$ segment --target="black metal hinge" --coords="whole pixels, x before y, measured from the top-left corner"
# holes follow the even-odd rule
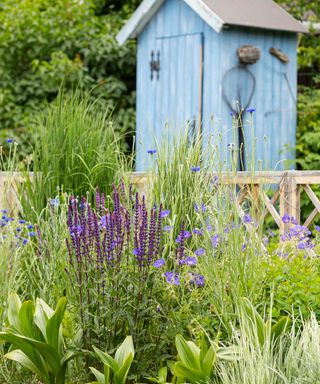
[[[154,52],[154,51],[151,52],[150,69],[151,70],[150,77],[152,81],[154,77],[154,72],[156,72],[156,79],[159,80],[160,64],[160,52],[158,51],[156,56]],[[157,58],[154,57],[157,56]]]

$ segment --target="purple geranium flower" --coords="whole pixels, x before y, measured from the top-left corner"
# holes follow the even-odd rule
[[[204,203],[201,204],[201,210],[203,214],[206,210],[206,205],[205,207]],[[195,204],[195,212],[199,213],[198,212],[200,211],[199,208],[198,204],[196,202]]]
[[[160,216],[161,218],[165,218],[166,217],[170,214],[170,210],[163,210],[162,212],[161,210]]]
[[[201,248],[199,248],[194,252],[196,256],[201,256],[205,254],[205,249]]]
[[[191,233],[189,231],[185,230],[181,232],[178,236],[176,240],[176,243],[181,243],[183,240],[191,237]]]
[[[320,232],[320,226],[315,225],[315,227],[316,231]]]
[[[288,223],[291,221],[291,216],[286,213],[285,213],[283,217],[282,218],[283,223],[287,224]]]
[[[191,284],[194,284],[198,286],[204,286],[205,282],[204,276],[201,274],[195,274],[191,273],[190,276],[192,277],[190,281]]]
[[[177,274],[173,272],[165,272],[164,275],[166,279],[167,283],[175,285],[179,285],[180,283],[180,276]]]
[[[193,229],[192,233],[200,236],[203,236],[203,231],[198,229],[199,228],[194,228],[196,229]]]
[[[219,243],[219,235],[217,234],[218,235],[214,235],[211,239],[212,246],[215,248],[217,248]]]
[[[162,257],[161,259],[156,260],[153,265],[154,267],[159,268],[165,265],[165,261]]]
[[[251,223],[252,221],[252,219],[250,215],[249,214],[245,214],[247,215],[244,215],[242,220],[244,224],[245,223]]]
[[[197,264],[197,260],[196,257],[193,257],[189,256],[184,259],[180,260],[179,264],[182,265],[187,265],[192,266],[190,265],[195,265]]]

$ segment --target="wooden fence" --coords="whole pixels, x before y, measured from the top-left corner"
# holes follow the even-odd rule
[[[298,224],[309,226],[318,214],[320,214],[320,202],[311,186],[320,185],[320,171],[265,171],[252,174],[251,172],[239,172],[234,175],[227,173],[223,173],[219,174],[219,183],[227,185],[236,185],[239,187],[238,200],[239,215],[243,215],[242,207],[245,201],[249,199],[251,203],[258,207],[264,207],[260,213],[263,219],[269,214],[272,216],[280,230],[284,231],[288,229],[290,223],[284,223],[282,217],[287,214],[294,218]],[[301,213],[300,202],[302,193],[306,193],[313,205],[314,209],[305,221],[301,224]],[[144,192],[149,175],[145,173],[133,173],[131,176],[131,181],[140,191]]]
[[[264,207],[259,211],[263,219],[269,214],[272,216],[281,231],[288,229],[289,223],[282,222],[282,217],[287,214],[295,218],[298,223],[309,226],[320,212],[320,202],[313,189],[314,185],[320,185],[320,171],[268,171],[266,172],[256,172],[254,175],[250,172],[239,172],[234,175],[227,173],[223,173],[219,174],[219,183],[227,185],[235,185],[239,186],[238,201],[239,215],[243,214],[242,205],[248,200],[258,207]],[[17,184],[23,182],[23,176],[18,173],[0,173],[0,208],[5,208],[14,212],[19,209],[19,205],[17,195]],[[150,175],[146,173],[132,173],[130,176],[132,182],[141,193],[145,193],[148,180]],[[300,201],[302,193],[305,193],[312,203],[314,208],[311,213],[305,221],[301,223],[301,214]]]

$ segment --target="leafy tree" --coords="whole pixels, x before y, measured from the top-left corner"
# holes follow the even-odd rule
[[[0,6],[0,127],[12,131],[14,137],[26,135],[28,140],[37,115],[46,102],[54,100],[63,81],[66,90],[76,86],[91,91],[94,98],[98,97],[102,108],[117,116],[118,128],[123,133],[134,129],[135,73],[134,41],[121,48],[114,38],[124,20],[132,10],[130,4],[124,5],[119,12],[111,11],[105,14],[102,10],[112,6],[112,1],[86,0],[22,0],[3,0]]]

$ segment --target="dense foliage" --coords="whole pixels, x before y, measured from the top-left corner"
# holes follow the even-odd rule
[[[26,144],[32,140],[32,130],[36,116],[45,105],[46,101],[50,102],[55,99],[63,80],[66,91],[75,86],[92,91],[92,97],[98,97],[102,110],[117,115],[117,129],[123,132],[133,131],[134,125],[135,56],[133,52],[133,43],[120,48],[115,40],[115,33],[135,5],[125,6],[118,13],[112,12],[111,2],[70,0],[58,0],[53,2],[48,0],[24,1],[7,0],[0,3],[0,129],[13,130],[10,134],[21,142],[24,136]],[[23,152],[30,152],[30,148],[25,148]]]

